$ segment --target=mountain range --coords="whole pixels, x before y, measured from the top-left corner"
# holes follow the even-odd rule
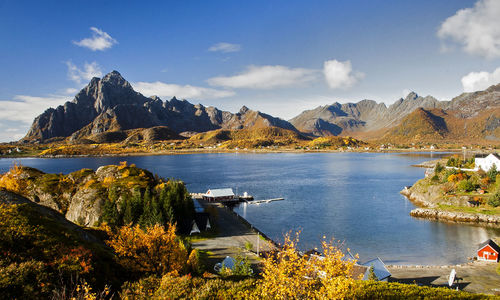
[[[450,141],[460,139],[472,139],[491,141],[500,141],[500,84],[479,92],[461,94],[450,101],[440,101],[431,96],[422,97],[413,92],[389,106],[367,99],[356,103],[336,103],[305,111],[288,121],[257,111],[251,110],[244,105],[238,113],[233,113],[173,98],[165,102],[156,96],[146,97],[135,91],[130,84],[115,70],[101,78],[95,78],[70,101],[56,108],[50,108],[36,118],[28,132],[21,142],[36,142],[41,143],[59,141],[78,143],[90,142],[95,143],[129,141],[176,139],[192,136],[197,133],[221,129],[225,130],[256,129],[275,127],[311,136],[328,136],[349,135],[364,139],[414,141]]]

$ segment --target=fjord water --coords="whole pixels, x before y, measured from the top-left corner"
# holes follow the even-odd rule
[[[424,169],[410,166],[437,157],[441,154],[321,153],[302,153],[236,154],[200,154],[157,156],[37,159],[0,159],[0,172],[6,172],[15,161],[24,165],[34,167],[50,173],[67,173],[84,168],[97,168],[102,165],[115,164],[125,160],[167,178],[178,178],[184,181],[191,192],[204,192],[208,189],[230,187],[240,194],[246,191],[257,199],[284,197],[284,201],[259,204],[241,204],[233,209],[265,234],[278,241],[282,240],[283,234],[290,230],[301,230],[300,247],[305,250],[318,247],[323,236],[339,240],[354,253],[359,253],[361,262],[378,256],[389,264],[453,264],[466,262],[468,257],[474,256],[477,245],[489,237],[500,236],[500,230],[460,224],[451,224],[413,218],[408,215],[415,206],[398,192],[405,186],[410,185],[424,176]]]

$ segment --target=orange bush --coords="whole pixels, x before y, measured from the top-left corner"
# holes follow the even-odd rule
[[[145,272],[160,275],[170,272],[176,272],[181,273],[185,270],[188,257],[188,253],[184,246],[178,239],[175,233],[176,229],[176,225],[169,225],[166,230],[163,226],[155,225],[146,229],[146,231],[142,230],[139,225],[132,227],[125,226],[120,228],[116,233],[111,232],[108,226],[107,230],[111,237],[107,244],[112,247],[120,259],[121,263],[127,268],[137,272]]]
[[[22,172],[22,166],[15,164],[14,164],[12,168],[0,178],[0,188],[4,188],[5,189],[19,194],[23,192],[26,188],[28,184],[27,183],[25,179],[21,178]]]

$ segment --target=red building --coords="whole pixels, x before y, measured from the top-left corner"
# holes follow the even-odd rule
[[[490,239],[488,239],[488,240],[482,243],[479,247],[477,251],[477,256],[478,260],[494,262],[498,262],[499,258],[500,250],[500,248],[495,242]]]

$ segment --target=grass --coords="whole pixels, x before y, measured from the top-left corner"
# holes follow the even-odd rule
[[[212,229],[210,230],[204,231],[195,235],[189,236],[185,236],[184,238],[191,242],[195,242],[202,241],[215,238],[218,234],[218,232],[216,229]]]
[[[475,213],[490,215],[500,215],[500,209],[498,208],[492,208],[490,209],[482,207],[473,207],[455,206],[442,204],[438,204],[438,208],[443,210],[450,211],[458,212]]]

